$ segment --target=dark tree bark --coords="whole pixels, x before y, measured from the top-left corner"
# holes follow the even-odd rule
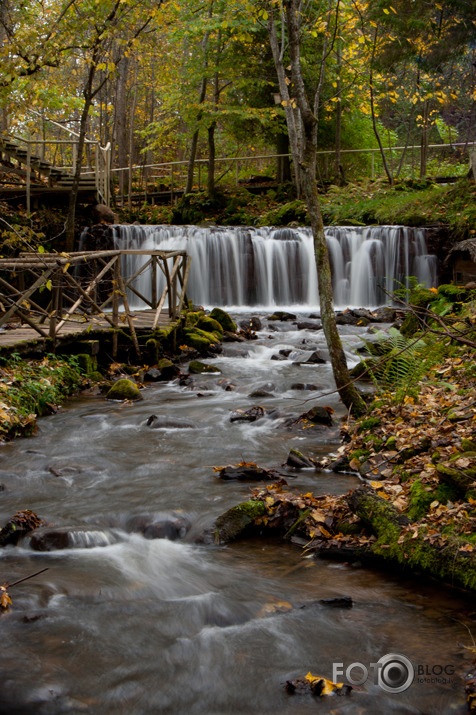
[[[287,0],[285,5],[293,83],[296,101],[302,118],[303,128],[303,150],[302,159],[294,157],[295,161],[300,162],[301,179],[314,239],[314,251],[318,276],[321,319],[329,351],[334,377],[339,394],[345,406],[355,414],[359,414],[365,412],[365,404],[351,380],[335,319],[331,272],[326,239],[315,179],[316,151],[317,153],[316,138],[317,117],[311,109],[307,96],[301,69],[300,50],[299,0]],[[318,100],[315,96],[313,107],[318,106]]]

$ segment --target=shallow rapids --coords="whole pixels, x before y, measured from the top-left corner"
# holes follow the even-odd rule
[[[229,507],[248,497],[252,485],[219,481],[212,468],[245,460],[279,470],[296,490],[340,493],[357,485],[354,476],[306,471],[295,473],[282,466],[291,447],[315,457],[338,448],[339,428],[297,432],[287,430],[283,422],[317,404],[333,406],[338,417],[345,415],[334,395],[322,396],[335,388],[329,365],[296,365],[315,349],[326,351],[322,331],[296,330],[292,323],[266,324],[257,341],[225,344],[223,354],[211,361],[222,374],[195,376],[192,388],[173,383],[148,385],[142,402],[125,405],[86,396],[71,402],[57,415],[42,419],[37,436],[0,447],[0,524],[20,509],[32,509],[49,523],[70,528],[69,548],[44,552],[33,551],[27,538],[18,546],[0,550],[0,583],[14,581],[47,566],[47,573],[10,589],[14,609],[0,617],[0,713],[195,713],[217,715],[228,713],[364,713],[456,713],[464,711],[463,678],[471,658],[458,644],[472,644],[467,630],[471,600],[442,586],[333,562],[304,557],[297,546],[264,540],[241,542],[225,547],[198,545],[197,538]],[[290,696],[283,690],[286,680],[304,676],[308,671],[331,678],[333,662],[372,664],[387,653],[401,653],[431,672],[403,693],[387,693],[371,679],[349,697],[321,698],[317,704],[310,696]],[[185,525],[177,540],[148,539],[130,527],[142,519],[173,519]],[[229,422],[232,409],[264,405],[271,415],[253,424]],[[362,328],[342,327],[341,332],[350,364],[357,362],[356,349],[362,345]],[[193,427],[151,429],[145,424],[151,414],[192,422]],[[353,609],[326,608],[318,599],[352,596]],[[453,669],[453,676],[431,677],[435,665]],[[250,393],[265,386],[271,397],[249,398]],[[308,385],[307,390],[295,390],[296,383]]]

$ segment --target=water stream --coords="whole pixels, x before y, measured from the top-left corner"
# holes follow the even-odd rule
[[[253,306],[272,310],[275,306],[312,310],[318,308],[318,287],[311,230],[305,227],[290,229],[236,227],[158,226],[114,226],[116,246],[121,249],[186,250],[193,259],[187,291],[195,303],[207,306],[226,306],[235,310]],[[427,252],[424,229],[398,226],[376,226],[372,227],[331,227],[326,229],[333,279],[334,300],[336,307],[374,307],[389,302],[391,293],[398,288],[407,287],[410,275],[428,287],[435,286],[437,278],[437,257]],[[126,275],[133,275],[146,258],[134,256],[125,260],[124,268]],[[149,279],[144,273],[137,286],[142,295],[150,293]],[[166,282],[163,277],[159,287],[159,294]],[[132,294],[130,298],[137,306],[137,299]]]
[[[286,415],[297,416],[315,403],[334,406],[337,416],[344,414],[334,395],[322,396],[334,387],[329,364],[301,366],[292,363],[315,348],[324,348],[323,331],[296,330],[292,323],[265,324],[256,342],[225,344],[223,354],[212,360],[222,374],[196,377],[193,389],[173,383],[148,385],[142,402],[122,405],[87,395],[71,402],[57,415],[42,419],[37,436],[0,447],[0,524],[19,509],[30,508],[54,525],[75,527],[72,548],[47,552],[33,551],[29,539],[0,551],[0,582],[11,582],[46,566],[49,571],[10,590],[15,608],[0,617],[0,713],[153,713],[221,715],[227,713],[366,713],[451,713],[463,711],[463,677],[470,659],[457,644],[471,644],[467,628],[472,603],[465,596],[433,583],[302,556],[298,546],[263,540],[220,547],[198,544],[197,537],[218,515],[248,496],[250,485],[219,481],[212,467],[247,460],[282,470],[292,488],[316,493],[340,493],[355,486],[355,477],[307,471],[297,474],[281,466],[291,446],[315,456],[338,448],[338,429],[296,433],[288,431],[282,423]],[[286,694],[284,681],[311,673],[332,677],[332,662],[371,664],[387,653],[400,653],[428,668],[449,666],[455,673],[450,682],[416,682],[404,693],[387,693],[371,680],[349,697],[320,699]],[[131,523],[147,514],[151,519],[179,518],[189,531],[181,540],[149,539],[131,531]],[[253,424],[229,423],[230,411],[257,403],[248,394],[265,385],[273,395],[258,402],[281,413]],[[190,420],[194,429],[152,429],[145,424],[150,414]],[[356,362],[355,349],[362,344],[362,328],[340,327],[350,364]],[[329,609],[318,599],[344,595],[353,597],[353,609]],[[292,350],[287,359],[272,360],[283,348]],[[308,390],[293,389],[294,383],[307,383]]]

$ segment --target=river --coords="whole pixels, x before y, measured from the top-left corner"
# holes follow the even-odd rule
[[[293,323],[265,324],[256,341],[224,344],[224,353],[210,361],[222,374],[195,376],[193,389],[173,383],[148,385],[140,402],[122,405],[89,395],[72,400],[56,415],[41,420],[37,435],[0,447],[0,523],[20,509],[30,508],[51,524],[75,527],[75,548],[45,552],[33,551],[28,540],[0,551],[1,582],[11,582],[45,567],[50,570],[11,589],[13,608],[0,617],[0,713],[204,713],[351,713],[455,713],[464,711],[463,683],[470,656],[458,644],[470,645],[470,597],[434,583],[308,557],[295,545],[266,540],[245,541],[222,547],[197,543],[197,538],[219,514],[250,495],[250,484],[219,481],[212,468],[247,460],[282,471],[292,488],[317,494],[345,492],[357,484],[353,476],[311,471],[296,473],[282,466],[291,446],[316,457],[338,448],[338,429],[296,433],[284,428],[284,416],[305,413],[313,404],[332,405],[338,417],[345,416],[334,395],[321,396],[334,388],[329,364],[302,366],[292,364],[316,348],[325,349],[322,332],[298,331]],[[388,692],[371,677],[348,697],[313,698],[285,693],[284,682],[310,672],[332,678],[333,663],[360,663],[367,666],[390,653],[403,654],[416,666],[415,682],[403,693]],[[182,540],[150,539],[130,530],[134,516],[177,517],[191,526]],[[251,424],[229,422],[230,411],[256,404],[279,410],[281,415]],[[145,424],[151,413],[193,421],[195,429],[152,429]],[[340,328],[351,365],[365,329],[345,326]],[[351,595],[352,609],[328,608],[319,599]],[[266,385],[273,396],[253,400],[248,394]],[[295,382],[315,385],[309,390],[290,389]],[[287,359],[275,360],[280,350],[292,350]]]

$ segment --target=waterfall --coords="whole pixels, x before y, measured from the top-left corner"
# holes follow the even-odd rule
[[[192,258],[187,293],[194,303],[207,307],[222,306],[237,310],[253,307],[267,309],[278,307],[306,310],[318,308],[318,291],[312,234],[310,228],[278,228],[169,226],[120,225],[113,227],[115,246],[120,249],[186,250]],[[389,302],[388,294],[397,288],[407,287],[410,275],[428,287],[436,286],[437,276],[437,257],[427,254],[424,229],[395,226],[373,227],[331,227],[326,230],[333,279],[334,301],[337,308],[356,307],[376,307]],[[145,257],[124,257],[126,275],[133,275]],[[146,296],[148,279],[143,276],[136,287]],[[134,307],[138,307],[137,298],[131,297]]]

